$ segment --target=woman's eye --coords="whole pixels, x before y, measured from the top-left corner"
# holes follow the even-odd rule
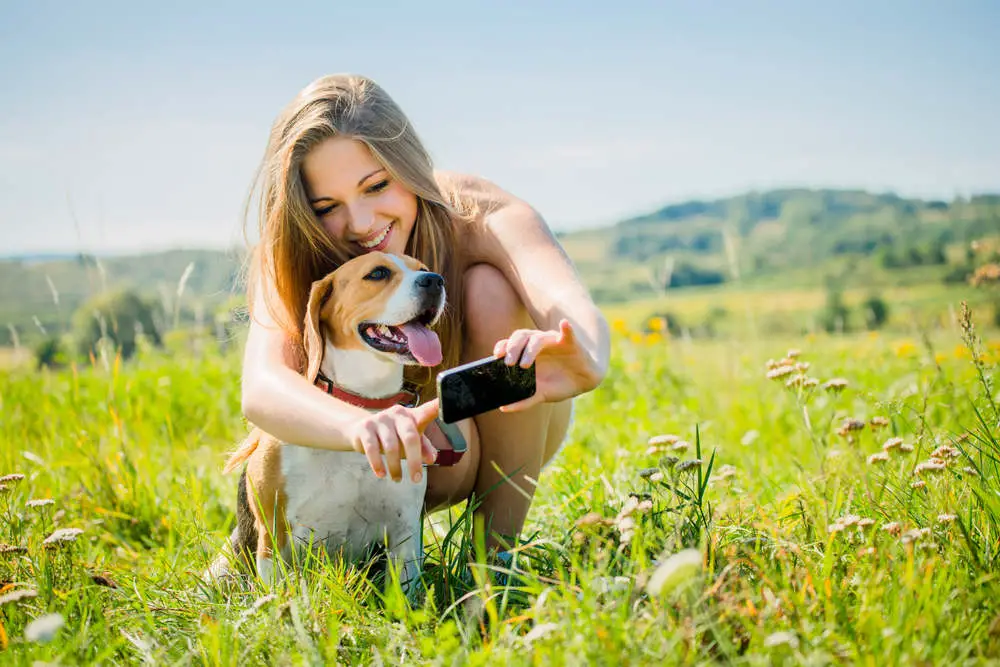
[[[367,193],[376,193],[382,191],[388,186],[389,182],[387,179],[374,184],[367,189]]]
[[[337,204],[333,204],[322,208],[314,209],[314,213],[319,217],[321,217],[331,212],[336,208]]]
[[[387,279],[390,275],[390,272],[388,268],[382,266],[374,268],[370,273],[365,276],[365,280],[371,280],[378,281]]]

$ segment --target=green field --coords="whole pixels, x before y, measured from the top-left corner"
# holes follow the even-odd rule
[[[980,664],[1000,658],[1000,454],[997,406],[991,396],[1000,350],[988,328],[979,347],[963,342],[959,302],[949,300],[958,317],[942,316],[935,328],[850,335],[748,336],[712,340],[639,333],[617,315],[612,370],[600,388],[580,399],[570,440],[539,481],[513,578],[504,586],[470,562],[475,560],[461,509],[432,516],[427,525],[426,602],[408,609],[397,590],[369,582],[356,567],[315,562],[272,592],[255,585],[229,590],[200,587],[198,578],[233,523],[235,479],[220,473],[225,454],[246,431],[239,410],[239,346],[221,354],[212,346],[144,351],[128,364],[100,358],[91,366],[37,372],[23,364],[0,373],[0,475],[25,475],[0,482],[0,658],[3,664],[415,664],[844,664]],[[679,570],[657,591],[668,556],[694,548],[700,565]],[[792,347],[801,353],[785,365],[808,364],[799,387],[785,386],[797,373],[766,377]],[[680,442],[652,452],[647,442],[656,435],[675,435]],[[827,382],[846,380],[840,391]]]

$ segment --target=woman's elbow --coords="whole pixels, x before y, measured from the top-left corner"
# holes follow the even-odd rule
[[[246,420],[253,424],[257,424],[264,410],[263,407],[266,402],[260,381],[250,377],[244,376],[241,387],[241,410],[243,415]]]

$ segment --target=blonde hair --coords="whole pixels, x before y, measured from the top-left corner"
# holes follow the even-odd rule
[[[257,190],[259,241],[248,258],[248,303],[253,304],[255,286],[263,288],[264,301],[271,315],[300,347],[310,285],[335,269],[354,254],[344,242],[331,237],[319,223],[307,199],[301,173],[302,161],[311,150],[330,137],[341,136],[362,141],[382,167],[418,198],[417,217],[405,251],[445,278],[449,306],[436,326],[442,344],[443,362],[430,373],[409,372],[409,379],[421,385],[424,396],[432,396],[436,370],[457,365],[462,345],[462,273],[465,267],[454,257],[457,224],[471,220],[478,213],[475,203],[463,199],[453,187],[443,190],[435,179],[432,161],[403,112],[383,89],[366,77],[348,74],[324,76],[310,83],[283,109],[272,126],[266,152],[255,177],[253,194]]]

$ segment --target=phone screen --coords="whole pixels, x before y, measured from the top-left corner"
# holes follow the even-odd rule
[[[527,398],[535,394],[535,367],[522,368],[518,365],[508,366],[502,358],[490,357],[438,373],[438,396],[440,400],[440,417],[444,423],[453,423]]]

